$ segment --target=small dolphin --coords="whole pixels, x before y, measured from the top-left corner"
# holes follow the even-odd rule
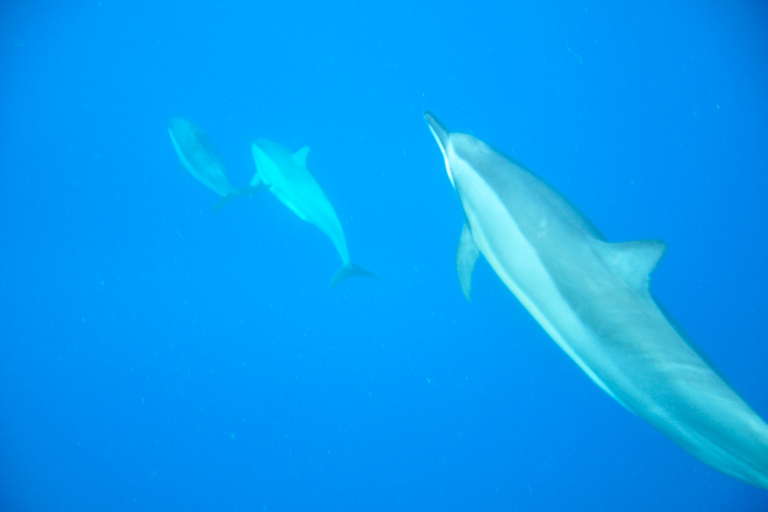
[[[331,282],[332,288],[345,279],[355,276],[366,276],[378,278],[374,274],[352,263],[349,254],[341,224],[330,202],[319,185],[309,171],[306,164],[309,147],[305,147],[294,153],[276,143],[263,139],[251,141],[252,153],[257,170],[251,182],[251,188],[266,185],[275,196],[301,219],[318,227],[334,244],[343,262],[343,266],[334,276]]]
[[[215,210],[235,199],[251,193],[255,190],[249,187],[241,190],[234,187],[228,179],[225,165],[217,150],[205,132],[193,122],[180,117],[171,117],[166,119],[172,143],[182,165],[198,180],[223,198],[211,209]]]
[[[473,267],[481,252],[499,277],[554,340],[596,384],[627,409],[640,416],[692,454],[719,471],[756,486],[768,489],[768,426],[721,377],[685,336],[668,314],[654,300],[649,291],[649,276],[666,250],[664,242],[652,240],[609,244],[592,223],[565,197],[520,164],[469,134],[451,133],[430,112],[423,114],[443,154],[448,176],[458,196],[466,218],[457,253],[457,267],[462,290],[469,300]]]

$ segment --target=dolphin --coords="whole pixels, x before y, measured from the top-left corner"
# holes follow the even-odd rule
[[[451,132],[427,111],[423,114],[444,158],[448,176],[456,192],[466,217],[457,252],[458,279],[465,296],[470,299],[472,270],[481,252],[498,276],[551,337],[597,385],[628,410],[641,417],[697,458],[723,473],[768,490],[768,426],[726,382],[649,292],[649,276],[666,250],[665,243],[653,239],[610,244],[584,214],[556,190],[525,167],[473,136]]]
[[[331,282],[332,288],[347,278],[359,276],[379,277],[351,262],[341,224],[329,200],[308,169],[305,163],[310,147],[305,147],[293,153],[279,144],[263,139],[251,140],[252,154],[257,170],[252,179],[251,187],[267,186],[272,193],[286,206],[301,219],[318,227],[333,243],[342,260],[343,265],[334,276]]]
[[[224,198],[211,208],[215,210],[237,198],[254,192],[254,188],[237,189],[229,182],[225,165],[217,150],[205,132],[196,124],[186,119],[179,117],[170,117],[166,119],[171,140],[182,166],[199,181]]]

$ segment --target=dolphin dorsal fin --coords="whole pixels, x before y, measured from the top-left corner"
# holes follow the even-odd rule
[[[597,247],[605,262],[629,285],[639,289],[647,288],[650,274],[655,268],[667,249],[666,243],[659,240],[640,240],[620,243],[610,243],[600,242]]]
[[[300,166],[306,167],[306,162],[307,156],[310,150],[310,147],[306,146],[293,153],[292,157],[295,163]]]

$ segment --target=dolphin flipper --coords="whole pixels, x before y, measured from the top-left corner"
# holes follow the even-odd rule
[[[461,235],[456,257],[457,263],[457,271],[461,287],[466,299],[471,301],[471,280],[474,266],[479,256],[479,250],[473,239],[469,224],[465,222]]]
[[[351,277],[358,276],[366,276],[378,279],[382,279],[380,277],[361,267],[350,262],[341,267],[334,276],[331,282],[331,288],[335,288],[339,283]]]

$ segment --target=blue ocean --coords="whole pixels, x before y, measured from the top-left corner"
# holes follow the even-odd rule
[[[538,324],[481,256],[474,271],[471,302],[465,299],[457,276],[455,255],[465,216],[423,112],[429,110],[453,131],[471,134],[525,165],[569,199],[613,242],[659,238],[670,248],[652,275],[651,292],[746,402],[768,419],[768,241],[768,6],[759,1],[492,2],[168,0],[160,2],[7,0],[0,9],[0,511],[628,511],[768,511],[768,492],[723,474],[700,461],[600,389]],[[169,136],[168,117],[191,120],[210,137],[236,189],[248,186],[256,170],[250,139],[269,139],[294,152],[309,146],[306,164],[339,217],[352,261],[381,278],[355,277],[329,286],[342,261],[331,239],[264,189],[212,210],[221,197],[185,170]]]

